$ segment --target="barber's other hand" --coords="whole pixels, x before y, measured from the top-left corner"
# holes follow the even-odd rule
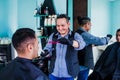
[[[111,34],[107,34],[107,38],[108,36],[111,40],[112,36]]]
[[[45,51],[41,52],[40,56],[45,57],[49,54],[48,50],[43,50]]]
[[[58,39],[58,42],[62,44],[71,45],[72,46],[73,45],[73,41],[70,40],[65,38],[66,37],[61,37],[63,38]]]

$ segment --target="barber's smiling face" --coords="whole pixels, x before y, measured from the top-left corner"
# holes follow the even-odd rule
[[[120,32],[119,30],[116,34],[116,38],[117,42],[120,42]]]
[[[60,18],[58,19],[57,19],[56,23],[57,25],[56,26],[57,30],[60,34],[64,36],[64,35],[68,34],[69,30],[70,23],[68,22],[67,21],[65,18]]]

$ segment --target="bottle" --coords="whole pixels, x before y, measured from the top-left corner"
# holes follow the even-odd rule
[[[52,20],[52,16],[50,15],[49,15],[47,25],[50,26],[52,25],[51,18]]]
[[[40,27],[39,29],[38,27],[36,32],[37,36],[42,36],[41,31]]]
[[[43,35],[43,27],[41,27],[41,35]]]
[[[54,26],[56,25],[55,15],[52,15],[52,20],[51,18],[52,22],[51,20],[52,26]]]
[[[39,9],[39,13],[41,16],[42,12],[42,4],[41,2]]]
[[[37,8],[35,8],[34,13],[34,15],[37,15]]]
[[[46,7],[44,12],[47,16],[49,14],[48,7]]]
[[[44,26],[47,26],[48,24],[48,18],[46,17],[44,21]]]

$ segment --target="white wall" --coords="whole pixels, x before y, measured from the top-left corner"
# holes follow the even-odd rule
[[[3,37],[7,37],[8,36],[7,33],[7,29],[8,27],[6,23],[9,23],[7,22],[8,14],[7,7],[8,9],[7,5],[7,1],[5,0],[0,0],[0,38]]]
[[[106,36],[106,34],[110,33],[110,14],[109,7],[110,9],[109,2],[108,0],[90,0],[92,1],[87,4],[89,4],[88,9],[92,9],[90,10],[88,10],[89,17],[91,18],[92,25],[91,29],[91,33],[97,36]]]
[[[66,7],[67,1],[68,0],[53,0],[53,1],[55,8],[57,14],[66,14],[67,10],[67,5]]]
[[[8,20],[7,18],[8,22],[8,26],[10,27],[7,28],[9,37],[12,37],[12,35],[18,27],[18,21],[17,17],[18,19],[17,14],[17,0],[11,0],[13,1],[9,0],[8,1],[8,14],[9,12],[8,16]]]
[[[34,29],[35,29],[36,25],[35,22],[36,24],[36,17],[35,19],[33,12],[34,14],[34,10],[36,7],[36,0],[18,0],[18,6],[17,10],[18,16],[18,25],[19,29],[21,27],[28,27]]]
[[[70,18],[70,29],[73,30],[73,0],[68,0],[68,15]]]
[[[116,0],[112,2],[111,3],[111,7],[112,11],[111,9],[112,17],[112,18],[111,21],[112,19],[111,24],[111,30],[113,34],[115,34],[117,29],[120,28],[120,0]]]

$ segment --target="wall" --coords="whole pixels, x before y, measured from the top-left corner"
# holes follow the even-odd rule
[[[73,0],[68,0],[68,15],[70,18],[70,25],[71,23],[70,29],[73,30]]]
[[[0,0],[0,11],[1,9],[0,14],[0,37],[11,37],[11,36],[13,33],[17,28],[17,1],[15,0],[10,1],[12,0]]]
[[[120,7],[120,0],[114,0],[116,1],[111,1],[111,7],[112,11],[111,9],[112,17],[111,21],[112,19],[111,24],[111,28],[112,34],[116,35],[115,34],[117,29],[120,28],[120,9],[119,11]]]
[[[120,6],[120,0],[96,0],[98,1],[94,0],[89,1],[91,0],[89,0],[88,5],[88,16],[91,17],[92,21],[92,26],[91,33],[97,35],[102,36],[107,34],[108,33],[113,34],[111,35],[115,35],[117,29],[120,28],[120,23],[119,25],[120,21],[119,22],[120,18],[120,10],[119,12]]]
[[[0,37],[7,37],[8,35],[6,30],[8,29],[8,25],[5,23],[9,23],[7,21],[8,15],[8,11],[7,10],[8,6],[7,5],[7,1],[5,0],[0,0]]]
[[[28,27],[34,29],[35,29],[36,25],[35,22],[35,18],[33,12],[34,14],[34,10],[36,6],[36,0],[18,0],[17,5],[18,3],[17,13],[18,11],[18,27],[20,28],[24,27]]]
[[[67,13],[67,9],[66,4],[67,4],[67,0],[52,0],[55,8],[56,14],[66,14]],[[36,5],[39,5],[44,2],[44,0],[37,0],[37,2],[38,4]]]
[[[9,0],[8,1],[8,10],[7,8],[8,12],[8,19],[6,19],[8,22],[7,26],[8,24],[8,28],[5,30],[9,31],[7,32],[9,37],[12,37],[12,35],[18,27],[18,19],[17,15],[18,17],[17,12],[17,0],[11,0],[13,1]]]
[[[89,4],[89,7],[88,5],[89,8],[87,8],[92,10],[88,10],[89,16],[91,19],[92,25],[91,29],[91,33],[97,36],[106,36],[106,34],[111,33],[110,28],[110,5],[109,0],[91,0],[91,2],[87,4]]]
[[[67,4],[67,0],[53,0],[53,1],[55,8],[57,14],[66,14],[67,13],[67,9],[66,4]],[[70,0],[68,0],[68,1],[69,1]]]

